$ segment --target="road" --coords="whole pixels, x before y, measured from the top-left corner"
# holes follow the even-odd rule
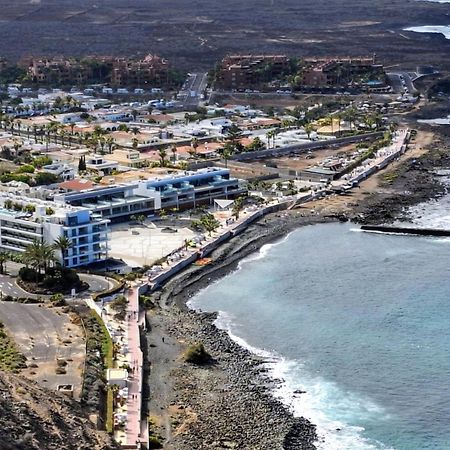
[[[6,296],[8,295],[16,298],[19,297],[28,297],[33,298],[44,297],[46,296],[31,294],[27,292],[21,288],[16,284],[16,278],[11,277],[8,275],[0,275],[0,297]]]
[[[202,96],[205,92],[207,84],[207,73],[195,73],[189,74],[182,88],[178,94],[178,98],[184,102],[184,107],[187,109],[192,109],[199,106],[199,103],[203,100]]]
[[[405,89],[406,87],[411,95],[416,92],[416,88],[415,88],[410,75],[406,72],[391,72],[387,74],[390,85],[391,85],[395,93],[402,94],[406,92]]]
[[[113,287],[117,284],[114,280],[110,279],[97,275],[78,273],[81,280],[89,284],[89,292],[100,292],[109,289]]]

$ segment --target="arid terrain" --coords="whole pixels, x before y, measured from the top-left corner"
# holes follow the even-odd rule
[[[67,55],[110,54],[122,55],[155,52],[173,61],[175,65],[189,69],[209,68],[218,58],[229,52],[278,52],[302,56],[346,53],[352,55],[375,53],[387,64],[396,62],[415,68],[417,62],[435,64],[442,69],[449,65],[450,41],[437,34],[422,34],[402,31],[403,27],[425,25],[448,25],[448,5],[414,0],[381,0],[374,2],[363,0],[302,0],[249,0],[244,2],[237,0],[195,0],[188,2],[184,0],[76,0],[0,0],[1,11],[0,28],[1,35],[0,56],[16,59],[29,54],[42,55],[63,54]]]

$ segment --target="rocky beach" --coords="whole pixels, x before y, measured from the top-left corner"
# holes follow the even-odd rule
[[[314,449],[317,436],[315,426],[305,419],[294,417],[291,411],[271,394],[277,381],[270,378],[264,365],[265,359],[255,355],[232,340],[226,332],[218,329],[214,324],[216,314],[190,311],[186,304],[195,293],[236,268],[240,260],[260,249],[262,245],[275,241],[298,227],[329,221],[350,220],[361,223],[384,223],[404,219],[406,207],[443,195],[447,190],[434,174],[436,168],[450,168],[450,158],[447,153],[449,142],[445,135],[435,136],[425,127],[419,134],[406,159],[395,163],[372,178],[365,181],[351,195],[328,197],[293,210],[272,214],[252,225],[243,233],[220,247],[212,256],[212,263],[204,267],[192,266],[166,283],[164,287],[152,295],[155,307],[148,311],[149,331],[147,335],[150,370],[149,378],[150,394],[149,410],[153,433],[166,442],[165,449],[290,449]],[[201,341],[212,358],[210,364],[198,366],[185,362],[183,355],[189,345]]]

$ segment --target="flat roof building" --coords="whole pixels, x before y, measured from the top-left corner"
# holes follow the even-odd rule
[[[107,257],[108,231],[109,220],[105,219],[94,218],[90,209],[52,203],[32,198],[23,197],[1,192],[0,197],[0,250],[24,253],[29,245],[36,241],[52,244],[58,237],[65,236],[71,240],[72,246],[64,254],[57,252],[56,257],[67,267],[73,267],[80,266],[103,260]]]
[[[138,214],[153,214],[162,209],[183,209],[194,208],[198,205],[205,204],[212,204],[215,199],[224,199],[233,198],[246,191],[240,185],[238,179],[230,177],[230,170],[220,168],[206,168],[196,171],[185,171],[172,175],[108,186],[98,186],[82,191],[57,194],[53,197],[56,204],[65,204],[87,208],[99,217],[106,218],[117,221]]]

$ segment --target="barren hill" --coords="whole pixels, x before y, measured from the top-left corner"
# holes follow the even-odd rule
[[[65,397],[46,390],[20,376],[0,372],[0,449],[5,450],[83,450],[114,450],[120,448],[111,442],[110,438],[104,433],[96,431],[94,427],[81,410],[77,403]]]
[[[349,54],[354,55],[376,52],[386,61],[411,63],[413,68],[417,61],[450,65],[448,58],[450,43],[443,36],[402,32],[403,27],[423,25],[448,25],[448,4],[411,0],[245,0],[75,0],[0,0],[1,13],[0,28],[0,56],[15,58],[29,54],[49,55],[54,54],[78,55],[91,54],[124,54],[154,52],[169,58],[177,64],[190,69],[210,67],[218,57],[232,51],[277,52],[299,55]]]

